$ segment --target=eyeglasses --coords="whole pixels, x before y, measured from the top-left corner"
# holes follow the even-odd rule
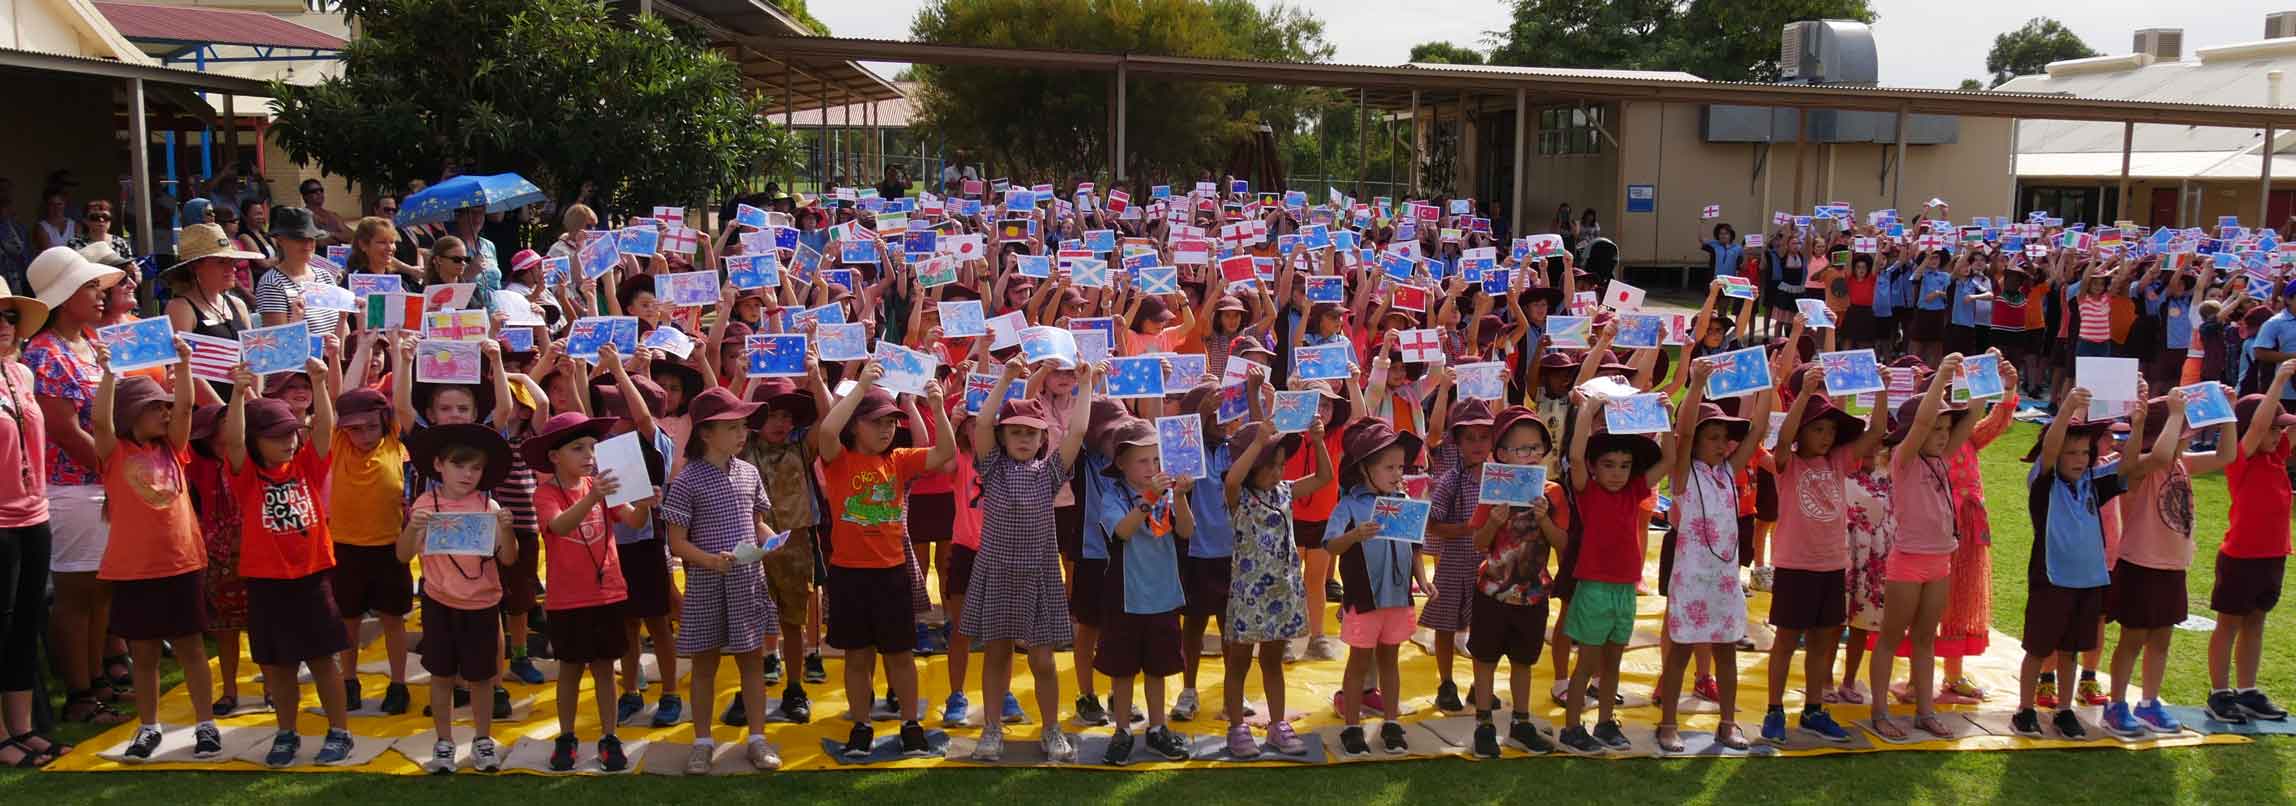
[[[386,215],[392,215],[399,211],[399,207],[395,206],[378,207],[378,213]]]
[[[438,259],[455,263],[459,265],[464,265],[470,262],[471,258],[467,256],[440,255]]]

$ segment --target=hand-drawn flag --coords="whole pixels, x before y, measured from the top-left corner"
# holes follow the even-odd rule
[[[369,295],[364,301],[365,309],[364,326],[369,329],[388,329],[409,330],[419,328],[425,308],[424,297],[415,294],[395,293],[379,293]]]

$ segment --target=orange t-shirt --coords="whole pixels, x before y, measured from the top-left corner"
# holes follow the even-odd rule
[[[458,610],[485,610],[500,603],[502,592],[497,565],[493,557],[424,554],[419,557],[424,595],[439,603]],[[462,500],[445,500],[436,488],[417,497],[409,511],[452,512],[492,512],[501,508],[484,493],[476,492]]]
[[[228,479],[233,496],[241,508],[241,537],[240,576],[257,579],[297,579],[330,569],[336,565],[329,530],[320,506],[318,490],[325,485],[330,473],[330,461],[316,453],[312,443],[305,440],[291,460],[276,469],[261,469],[251,454]]]
[[[823,464],[824,491],[832,517],[829,564],[844,568],[877,569],[897,567],[906,564],[906,487],[926,471],[927,448],[899,448],[882,455],[869,455],[846,449],[833,461]]]
[[[192,458],[188,450],[175,451],[163,445],[143,446],[120,439],[105,461],[104,481],[111,536],[99,568],[98,578],[113,581],[160,579],[202,570],[207,564],[202,536],[189,495],[183,468]]]
[[[1339,486],[1335,480],[1303,498],[1294,498],[1292,509],[1295,519],[1302,521],[1327,521],[1336,507]],[[1303,445],[1286,459],[1284,477],[1295,482],[1312,476],[1316,468],[1312,447]],[[1338,432],[1326,432],[1326,446],[1336,464],[1342,452]]]

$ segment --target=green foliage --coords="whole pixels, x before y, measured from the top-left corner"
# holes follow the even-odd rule
[[[1877,17],[1866,0],[1516,0],[1509,28],[1491,33],[1499,41],[1488,61],[1497,64],[1686,71],[1710,80],[1769,81],[1778,78],[1782,28],[1789,22],[1819,19],[1847,19],[1870,23]]]
[[[1436,41],[1417,44],[1412,47],[1407,61],[1417,63],[1476,64],[1485,63],[1481,53],[1471,48],[1455,45],[1447,41]]]
[[[1978,79],[1963,79],[1959,84],[1957,89],[1965,91],[1973,91],[1987,89],[1986,85]]]
[[[809,13],[806,0],[768,0],[773,5],[798,21],[812,29],[812,34],[825,36],[832,35],[827,25]]]
[[[2034,17],[2016,30],[1998,34],[1987,56],[1985,67],[1992,75],[1990,86],[1996,87],[2017,76],[2041,73],[2050,62],[2101,55],[2092,49],[2076,34],[2057,20],[2045,17]]]
[[[447,163],[472,165],[479,173],[518,172],[558,198],[570,198],[583,182],[595,182],[600,199],[615,207],[697,202],[795,158],[792,140],[762,117],[762,103],[741,90],[737,66],[654,16],[636,19],[612,14],[596,0],[345,0],[341,10],[358,23],[363,35],[350,41],[343,75],[312,86],[275,85],[276,138],[292,157],[344,176],[371,194],[402,187],[409,178],[435,179]]]

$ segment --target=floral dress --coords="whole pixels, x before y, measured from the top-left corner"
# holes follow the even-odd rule
[[[1265,492],[1246,487],[1241,491],[1233,520],[1235,530],[1229,598],[1223,622],[1224,639],[1233,643],[1255,643],[1306,637],[1305,593],[1300,555],[1292,533],[1292,482],[1284,480]]]
[[[231,496],[227,470],[223,461],[196,454],[186,467],[186,481],[191,491],[208,561],[204,574],[208,627],[216,631],[239,630],[247,626],[247,595],[245,582],[239,575],[241,511]]]
[[[1870,463],[1849,474],[1845,483],[1849,564],[1845,578],[1848,628],[1879,632],[1883,623],[1886,558],[1895,539],[1896,525],[1890,515],[1891,481],[1880,461]]]
[[[1732,467],[1692,461],[1688,490],[1677,491],[1674,511],[1679,514],[1679,529],[1668,588],[1667,635],[1676,644],[1733,643],[1744,635],[1746,603],[1737,576],[1737,494]]]

